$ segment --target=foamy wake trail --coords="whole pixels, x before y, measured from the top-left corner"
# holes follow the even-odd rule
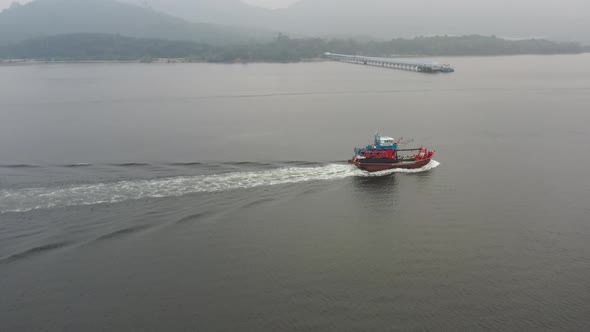
[[[176,197],[194,193],[226,191],[236,189],[242,189],[314,181],[324,181],[341,179],[354,176],[381,176],[394,173],[416,173],[426,171],[438,166],[438,162],[434,161],[422,168],[413,170],[391,170],[369,174],[350,165],[332,164],[319,167],[294,167],[252,172],[240,172],[212,175],[207,175],[146,180],[125,181],[110,183],[87,184],[55,188],[31,188],[11,190],[0,190],[0,213],[13,212],[24,212],[37,209],[43,209],[81,205],[91,205],[105,203],[111,203],[148,198]]]

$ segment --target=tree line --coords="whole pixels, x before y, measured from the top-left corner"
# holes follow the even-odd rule
[[[185,41],[134,38],[108,34],[70,34],[36,38],[14,44],[0,46],[0,59],[24,59],[78,61],[100,60],[125,61],[180,58],[185,61],[206,62],[293,62],[318,58],[326,52],[372,56],[431,56],[488,55],[543,54],[563,54],[580,53],[590,51],[590,47],[571,42],[556,42],[540,39],[508,40],[491,36],[470,35],[466,36],[447,36],[419,37],[408,39],[399,38],[386,41],[347,39],[293,38],[280,34],[270,42],[262,43],[250,43],[221,46]]]

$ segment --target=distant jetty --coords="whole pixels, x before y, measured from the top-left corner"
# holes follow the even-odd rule
[[[393,58],[370,57],[353,55],[337,54],[326,52],[324,56],[332,60],[342,62],[375,66],[396,69],[405,70],[428,73],[433,73],[442,72],[446,73],[455,72],[454,68],[447,64],[443,64],[433,61],[417,60]]]

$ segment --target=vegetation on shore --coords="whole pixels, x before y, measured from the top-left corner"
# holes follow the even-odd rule
[[[185,41],[135,38],[109,34],[89,34],[83,33],[34,38],[18,43],[0,46],[0,59],[26,59],[64,61],[149,61],[153,59],[181,59],[198,62],[293,62],[322,57],[325,52],[374,56],[439,56],[484,55],[549,54],[569,54],[580,53],[590,50],[577,43],[560,43],[540,39],[512,40],[477,35],[463,36],[449,36],[419,37],[411,39],[393,39],[389,41],[363,41],[346,39],[292,38],[281,34],[269,43],[253,43],[221,46]]]

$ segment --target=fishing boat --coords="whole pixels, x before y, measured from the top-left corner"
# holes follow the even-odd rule
[[[421,148],[400,149],[399,146],[401,139],[397,141],[393,138],[376,134],[374,138],[374,143],[363,148],[355,148],[355,156],[348,162],[365,171],[372,172],[394,169],[415,169],[423,167],[429,164],[435,153],[435,151],[420,147]]]

